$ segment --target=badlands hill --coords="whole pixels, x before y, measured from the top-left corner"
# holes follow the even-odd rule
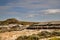
[[[60,24],[60,21],[56,21],[44,22],[33,22],[21,21],[14,18],[9,18],[11,19],[7,19],[3,21],[0,21],[0,25],[4,25],[13,24],[20,24],[27,25],[36,24],[40,23],[38,24],[50,24],[48,23],[53,24]]]
[[[19,24],[28,25],[29,23],[29,25],[35,22],[32,22],[20,21],[14,18],[9,18],[11,19],[7,19],[3,21],[0,21],[0,25],[4,25],[13,24]]]

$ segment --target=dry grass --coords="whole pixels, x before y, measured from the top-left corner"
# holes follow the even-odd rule
[[[29,30],[25,29],[21,31],[14,31],[2,33],[0,33],[1,40],[15,40],[17,37],[25,35],[28,36],[34,34],[36,34],[42,31],[47,31],[51,32],[55,30]]]

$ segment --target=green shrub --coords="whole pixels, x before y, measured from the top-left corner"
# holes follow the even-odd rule
[[[60,36],[60,32],[55,31],[51,33],[53,34],[52,35],[56,36]]]
[[[37,35],[43,38],[48,37],[52,36],[51,35],[51,33],[46,31],[43,31],[37,34]]]
[[[54,36],[60,36],[60,32],[55,31],[53,32],[43,31],[37,34],[33,34],[29,36],[21,36],[16,39],[17,40],[38,40],[42,38],[46,38]],[[53,39],[48,39],[51,40],[60,40],[60,38],[51,38]]]
[[[34,34],[30,36],[28,36],[28,40],[39,40],[39,36],[35,34]]]
[[[48,39],[51,40],[60,40],[60,38],[59,38],[53,37],[55,38]]]
[[[16,39],[17,40],[39,40],[39,38],[35,36],[31,35],[32,36],[21,36]]]
[[[16,39],[17,40],[27,40],[28,37],[26,36],[21,36]]]

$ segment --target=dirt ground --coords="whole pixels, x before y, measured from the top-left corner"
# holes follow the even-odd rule
[[[0,40],[15,40],[17,37],[25,35],[28,36],[34,34],[36,34],[42,31],[46,31],[44,30],[30,30],[24,29],[26,30],[18,31],[14,31],[2,33],[0,33]],[[52,30],[45,30],[48,31],[54,31]]]

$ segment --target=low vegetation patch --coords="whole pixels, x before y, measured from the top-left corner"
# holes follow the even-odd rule
[[[32,36],[21,36],[16,39],[17,40],[39,40],[39,38],[35,36],[31,35]]]
[[[60,32],[55,31],[51,32],[45,31],[43,31],[37,34],[33,34],[29,36],[21,36],[16,39],[17,40],[37,40],[45,38],[49,38],[57,36],[60,36]],[[60,38],[54,38],[52,39],[48,39],[51,40],[57,39],[55,40],[60,40]]]
[[[59,38],[53,37],[55,38],[48,39],[51,40],[60,40],[60,38]]]

